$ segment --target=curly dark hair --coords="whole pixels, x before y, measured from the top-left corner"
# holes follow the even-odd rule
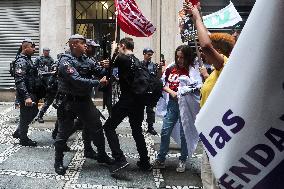
[[[220,51],[220,53],[221,53],[227,57],[229,57],[233,48],[235,44],[235,38],[231,35],[227,33],[212,33],[210,36],[210,38],[212,42],[212,44],[215,49]]]

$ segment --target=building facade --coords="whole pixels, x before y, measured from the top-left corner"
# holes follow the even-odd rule
[[[103,1],[99,0],[25,0],[0,0],[0,88],[8,88],[13,86],[13,78],[10,77],[8,72],[10,63],[14,58],[22,40],[27,37],[33,38],[37,45],[37,56],[45,46],[51,48],[51,56],[56,59],[56,55],[64,51],[67,42],[70,35],[77,33],[81,34],[88,38],[92,38],[100,41],[102,37],[109,34],[114,41],[116,28],[114,0],[107,0]],[[146,47],[150,47],[154,49],[155,53],[153,58],[156,63],[160,58],[160,54],[164,54],[166,62],[171,62],[174,58],[174,52],[177,46],[182,43],[180,38],[178,24],[178,18],[177,14],[182,6],[182,0],[136,0],[136,2],[143,13],[156,27],[156,31],[153,36],[146,38],[138,38],[134,37],[135,45],[135,53],[137,57],[142,58],[142,50]],[[205,15],[218,10],[229,4],[229,0],[201,0],[203,7],[203,14]],[[256,0],[232,0],[242,17],[246,19],[255,1]],[[120,31],[118,26],[117,34],[119,39],[127,36],[124,32]]]

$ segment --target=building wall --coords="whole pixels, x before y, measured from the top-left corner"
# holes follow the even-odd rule
[[[150,47],[154,49],[155,53],[153,60],[155,62],[159,62],[160,57],[160,53],[164,54],[168,64],[174,60],[174,52],[177,46],[182,44],[179,33],[177,12],[182,8],[182,0],[136,0],[136,2],[143,13],[156,27],[156,31],[153,36],[146,38],[140,38],[134,37],[135,49],[134,53],[141,59],[143,58],[142,52],[144,47]],[[74,0],[58,0],[54,1],[46,0],[41,0],[41,18],[40,31],[41,35],[40,40],[40,49],[47,46],[52,49],[51,54],[54,58],[59,53],[63,51],[69,37],[73,32],[73,13],[72,6]],[[218,8],[228,4],[230,0],[201,0],[203,5],[209,7],[214,7]],[[251,6],[254,4],[255,0],[232,0],[235,6]],[[129,36],[120,31],[120,38]]]
[[[40,46],[41,52],[44,47],[49,47],[51,50],[51,56],[55,58],[57,54],[63,52],[65,46],[73,30],[72,23],[73,16],[72,11],[72,0],[58,0],[54,1],[46,0],[41,0],[41,11],[40,34]]]
[[[177,2],[181,2],[178,0],[136,0],[139,7],[147,18],[155,25],[157,29],[153,36],[146,38],[139,38],[133,37],[135,42],[135,53],[139,59],[143,58],[142,52],[144,47],[150,47],[154,49],[155,53],[153,60],[158,63],[160,57],[160,36],[162,36],[161,49],[161,53],[164,54],[167,61],[172,61],[175,48],[181,43],[178,34],[177,12],[180,9],[172,7],[177,7]],[[73,19],[72,0],[58,0],[50,2],[50,0],[41,0],[41,4],[40,43],[40,49],[46,47],[50,47],[52,57],[56,58],[56,54],[63,52],[64,48],[69,37],[73,32]],[[160,17],[160,5],[162,2],[162,16]],[[121,38],[127,36],[125,33],[121,32]],[[162,24],[160,24],[160,18],[162,20]]]
[[[160,54],[165,54],[165,59],[168,63],[173,61],[174,57],[174,52],[177,46],[181,44],[181,40],[179,34],[178,21],[177,12],[181,9],[182,5],[182,1],[178,0],[136,0],[136,2],[143,13],[156,27],[156,32],[151,37],[147,38],[140,38],[134,37],[135,47],[134,53],[136,54],[138,58],[143,59],[142,50],[146,47],[150,47],[154,49],[155,53],[153,60],[155,62],[159,62],[160,58]],[[122,32],[120,37],[130,36]]]

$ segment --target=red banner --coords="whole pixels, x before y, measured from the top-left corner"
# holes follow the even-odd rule
[[[142,13],[139,9],[135,1],[133,0],[115,0],[115,4],[116,8],[118,14],[117,19],[118,24],[122,30],[123,31],[128,34],[133,36],[140,37],[148,37],[152,35],[155,31],[156,29],[153,25]]]

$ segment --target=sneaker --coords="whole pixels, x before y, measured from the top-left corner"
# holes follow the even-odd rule
[[[123,161],[115,161],[115,163],[111,166],[110,171],[112,174],[128,166],[130,164],[125,160]]]
[[[180,173],[184,173],[185,171],[186,166],[186,162],[184,161],[179,160],[178,167],[177,165],[176,172]]]
[[[143,171],[150,171],[154,168],[153,167],[149,162],[150,161],[145,162],[137,161],[136,165]]]
[[[164,169],[165,167],[165,163],[161,161],[156,159],[153,165],[153,168],[158,169]]]

